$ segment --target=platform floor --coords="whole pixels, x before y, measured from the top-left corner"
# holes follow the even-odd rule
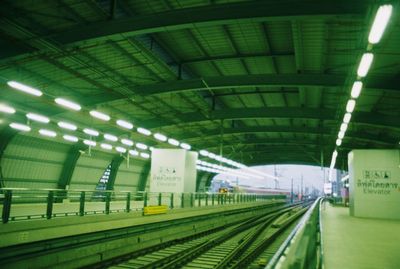
[[[349,214],[349,208],[341,207],[334,207],[327,203],[322,208],[322,223],[323,227],[322,236],[324,247],[324,253],[325,269],[396,269],[400,268],[400,221],[371,219],[351,217]]]

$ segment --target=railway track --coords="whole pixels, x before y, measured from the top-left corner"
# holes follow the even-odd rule
[[[279,247],[279,242],[283,241],[295,223],[306,210],[300,205],[283,208],[248,220],[244,222],[234,223],[231,226],[224,229],[211,232],[202,236],[176,243],[167,247],[161,247],[156,250],[149,250],[148,252],[136,253],[131,254],[130,258],[122,262],[117,262],[112,261],[107,264],[102,264],[99,268],[105,268],[120,269],[125,268],[140,269],[148,269],[155,268],[159,269],[180,268],[188,269],[229,268],[243,268],[259,266],[261,261],[268,260]]]
[[[142,256],[171,247],[166,251],[155,254],[162,258],[174,253],[180,247],[185,249],[196,246],[200,242],[231,230],[235,227],[253,221],[267,212],[276,212],[288,206],[281,204],[268,204],[248,208],[229,210],[203,215],[123,228],[42,241],[0,248],[0,258],[4,267],[11,268],[21,268],[28,263],[37,268],[53,268],[57,266],[65,268],[75,268],[80,267],[99,268],[98,263],[103,268],[111,265],[109,261],[118,263],[134,256]]]

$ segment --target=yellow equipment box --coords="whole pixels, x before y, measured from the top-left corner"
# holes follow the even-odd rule
[[[158,206],[148,206],[144,207],[143,211],[143,215],[149,215],[162,214],[167,213],[167,209],[168,209],[167,205],[160,205]]]

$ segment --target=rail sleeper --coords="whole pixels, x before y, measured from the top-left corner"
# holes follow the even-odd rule
[[[159,205],[155,206],[148,206],[144,207],[143,211],[143,215],[149,215],[162,214],[167,213],[168,206],[166,205]]]

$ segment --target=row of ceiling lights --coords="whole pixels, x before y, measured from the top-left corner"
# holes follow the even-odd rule
[[[227,167],[219,166],[220,169],[206,170],[200,168],[199,170],[215,173],[223,172],[228,174],[228,170],[232,174],[255,178],[274,177],[270,175],[266,174],[237,162],[204,150],[199,150],[200,155],[234,167],[248,170],[251,173],[239,172],[232,173],[233,169]],[[7,84],[11,87],[17,90],[39,97],[43,95],[42,91],[15,81],[8,81]],[[166,136],[160,133],[154,133],[153,137],[157,140],[168,143],[174,146],[178,146],[189,151],[192,147],[186,143],[181,143],[177,140]],[[54,102],[59,105],[75,111],[79,111],[83,108],[79,104],[63,98],[55,98]],[[99,131],[89,128],[83,128],[82,132],[90,136],[90,139],[83,139],[83,143],[90,147],[94,147],[98,144],[91,138],[100,136]],[[49,123],[51,119],[42,115],[30,112],[25,115],[30,120],[41,123]],[[129,150],[120,146],[116,146],[115,150],[120,153],[124,153],[128,152],[134,156],[140,156],[144,158],[150,158],[149,154],[145,152],[139,152],[135,150]],[[111,120],[110,116],[102,112],[95,110],[90,110],[89,113],[94,118],[107,122]],[[79,129],[74,123],[63,121],[58,121],[57,124],[60,128],[70,131],[75,131]],[[125,129],[132,130],[134,126],[130,121],[119,119],[115,121],[117,125]],[[32,128],[27,125],[13,122],[10,127],[20,131],[28,132]],[[0,104],[0,112],[13,114],[17,111],[8,105]],[[55,131],[44,129],[40,129],[39,134],[49,137],[55,137],[58,135]],[[117,142],[119,137],[106,133],[102,135],[104,139],[113,142]],[[65,134],[62,139],[72,142],[78,142],[79,138],[69,134]],[[141,127],[137,127],[137,132],[146,136],[150,136],[153,132]],[[119,141],[126,146],[134,146],[133,141],[123,138]],[[112,150],[113,146],[106,143],[101,143],[100,147],[106,150]],[[150,147],[142,143],[136,143],[136,147],[140,149],[145,150]]]
[[[360,95],[363,85],[362,79],[365,78],[368,73],[374,57],[373,53],[370,52],[373,46],[380,41],[388,23],[391,16],[393,7],[389,4],[385,5],[381,5],[378,9],[372,26],[368,38],[368,42],[367,51],[363,54],[359,65],[357,71],[357,78],[354,82],[351,89],[350,98],[346,105],[346,112],[341,123],[336,142],[336,147],[332,154],[329,172],[329,181],[332,181],[333,172],[338,154],[337,148],[341,146],[344,137],[348,127],[350,121],[352,116],[352,112],[354,111],[357,99]]]

